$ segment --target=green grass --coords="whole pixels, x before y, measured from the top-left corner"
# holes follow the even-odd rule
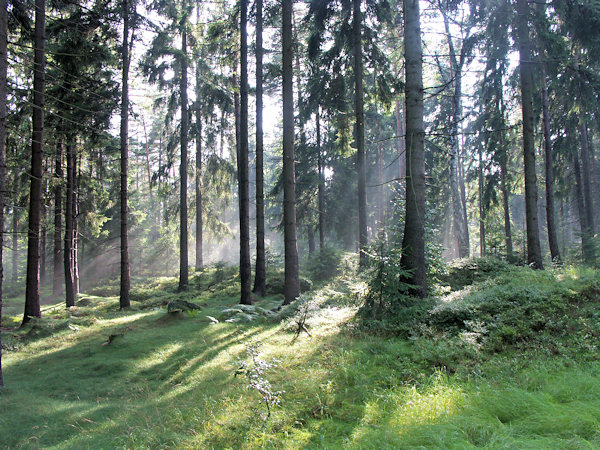
[[[598,448],[600,444],[600,367],[596,318],[598,272],[569,269],[545,273],[509,268],[440,299],[409,338],[368,334],[354,321],[357,286],[339,278],[304,297],[313,304],[308,322],[312,337],[303,334],[292,344],[294,332],[289,320],[244,324],[210,324],[205,315],[218,316],[219,311],[237,302],[236,270],[216,267],[192,277],[190,293],[175,294],[175,279],[137,280],[132,311],[120,312],[110,285],[80,297],[81,305],[67,312],[61,306],[46,306],[46,318],[23,330],[4,331],[2,340],[13,348],[3,355],[6,387],[0,394],[0,447],[111,448],[259,448]],[[263,358],[279,360],[278,366],[266,374],[274,389],[285,391],[281,405],[275,408],[268,422],[258,393],[247,388],[243,378],[234,376],[249,342],[261,342]],[[572,328],[566,334],[547,326],[522,340],[508,341],[494,327],[512,327],[521,333],[528,322],[516,315],[491,308],[502,302],[508,306],[531,305],[529,312],[546,314]],[[204,306],[197,316],[168,316],[163,303],[178,296]],[[5,327],[21,317],[22,298],[7,299]],[[467,310],[469,323],[479,322],[477,330],[448,324]],[[282,299],[280,294],[274,293],[257,303],[270,307]],[[122,333],[123,337],[103,346],[109,335]],[[480,333],[480,341],[465,339],[465,333]],[[545,309],[540,309],[546,298],[553,299]],[[560,352],[547,351],[552,343]]]

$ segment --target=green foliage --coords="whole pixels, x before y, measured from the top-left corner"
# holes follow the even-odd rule
[[[340,265],[342,258],[342,252],[338,249],[331,247],[326,247],[322,249],[308,261],[307,268],[311,280],[316,281],[323,281],[328,280],[336,276],[340,271]]]

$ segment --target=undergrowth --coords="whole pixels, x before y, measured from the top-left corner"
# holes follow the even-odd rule
[[[465,261],[447,269],[448,283],[434,290],[444,294],[417,301],[404,298],[394,315],[372,317],[356,314],[369,291],[369,280],[357,277],[355,259],[341,255],[339,275],[304,292],[298,302],[279,312],[276,319],[247,323],[225,323],[208,320],[239,301],[237,269],[218,264],[192,274],[188,293],[176,293],[176,278],[138,279],[133,288],[134,299],[132,309],[120,312],[110,284],[80,296],[77,307],[65,311],[61,303],[46,305],[43,320],[33,321],[26,329],[3,329],[5,388],[0,396],[0,445],[4,448],[37,447],[72,448],[447,448],[595,448],[600,446],[600,364],[598,360],[600,273],[590,269],[562,268],[543,272],[492,261]],[[235,373],[243,360],[250,374],[257,360],[279,362],[264,373],[272,393],[286,391],[265,423],[264,393],[236,380]],[[166,303],[175,299],[194,302],[203,308],[194,316],[167,314]],[[22,298],[7,299],[6,327],[11,327],[20,310]],[[276,289],[256,305],[269,310],[283,300]],[[263,343],[256,361],[245,351],[254,341]],[[299,313],[308,332],[296,335]]]

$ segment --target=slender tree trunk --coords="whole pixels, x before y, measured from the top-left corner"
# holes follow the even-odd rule
[[[353,0],[353,41],[354,63],[355,101],[355,136],[357,152],[356,157],[358,184],[358,205],[359,227],[359,267],[364,268],[367,264],[367,255],[365,252],[368,244],[367,223],[366,165],[366,154],[364,134],[364,103],[363,80],[362,43],[362,34],[361,29],[362,25],[361,0]]]
[[[407,171],[406,180],[406,205],[405,226],[402,247],[401,267],[410,274],[404,277],[406,281],[414,286],[414,293],[421,297],[425,296],[427,288],[425,253],[425,171],[424,148],[422,54],[419,0],[403,0],[404,12],[406,86],[405,90],[406,104],[406,167]]]
[[[561,257],[559,248],[555,223],[554,196],[554,183],[553,160],[551,141],[550,128],[549,101],[546,80],[546,74],[543,65],[541,74],[542,84],[542,90],[541,88],[542,100],[543,130],[544,140],[545,172],[546,210],[547,226],[549,244],[552,260],[557,263],[561,263]]]
[[[80,174],[79,169],[81,166],[81,159],[78,164],[76,146],[74,146],[73,169],[73,228],[73,240],[72,249],[73,255],[72,259],[73,271],[73,279],[75,295],[79,294],[80,290],[79,263],[79,257],[78,253],[79,249],[79,219],[79,194]]]
[[[503,199],[504,221],[505,240],[506,252],[508,260],[512,260],[513,256],[513,250],[511,226],[509,197],[509,193],[507,179],[508,174],[507,165],[508,153],[504,147],[504,140],[502,136],[500,145],[503,149],[504,155],[500,163],[501,190]]]
[[[40,281],[39,277],[40,263],[40,233],[42,198],[42,171],[44,128],[44,102],[45,80],[45,0],[35,0],[34,64],[34,78],[33,113],[32,128],[33,126],[30,197],[28,236],[27,271],[25,306],[23,324],[27,323],[31,317],[41,317],[40,302]]]
[[[262,34],[263,30],[263,15],[262,17],[263,4],[263,0],[256,0],[255,4],[256,10],[256,120],[256,206],[256,259],[255,276],[253,292],[257,295],[263,297],[266,292],[266,268],[265,245],[264,199],[264,179],[263,156],[264,151],[263,140],[263,38]]]
[[[317,104],[316,119],[316,130],[317,148],[318,170],[319,181],[318,188],[318,204],[319,214],[318,218],[319,224],[319,249],[323,251],[325,238],[324,231],[324,181],[322,148],[321,147],[321,137],[320,114],[319,106]]]
[[[462,75],[462,64],[458,63],[452,38],[448,18],[444,10],[441,9],[445,27],[449,50],[451,63],[451,77],[453,80],[452,107],[452,116],[450,126],[450,181],[452,208],[452,217],[459,258],[469,258],[470,249],[468,231],[468,224],[464,219],[463,206],[460,191],[458,162],[460,151],[460,143],[458,133],[458,127],[461,117]]]
[[[576,187],[575,191],[580,225],[581,236],[582,254],[584,263],[591,264],[594,262],[594,254],[592,246],[591,238],[587,221],[588,219],[586,212],[584,196],[584,192],[581,173],[581,166],[577,148],[573,148],[573,159]]]
[[[197,87],[197,102],[196,116],[197,124],[196,147],[196,160],[195,183],[196,217],[196,237],[195,244],[196,248],[195,263],[197,271],[203,267],[203,233],[202,178],[202,115],[200,101],[200,93]],[[198,87],[199,80],[199,76],[198,75],[196,82]]]
[[[19,221],[18,212],[16,206],[13,207],[12,226],[13,231],[12,238],[12,280],[17,283],[18,280],[18,237]]]
[[[187,73],[188,66],[187,59],[187,32],[183,29],[182,34],[181,67],[180,92],[181,98],[181,153],[180,176],[180,273],[178,291],[187,291],[189,282],[188,253],[188,209],[187,205],[188,153],[188,105],[187,84],[188,86]]]
[[[67,180],[66,187],[65,220],[64,253],[63,252],[64,260],[65,291],[66,307],[68,308],[75,305],[75,291],[73,271],[73,252],[74,230],[74,217],[73,204],[75,178],[74,167],[75,154],[74,145],[69,141],[67,144],[66,153],[67,171],[66,176]]]
[[[483,157],[482,159],[483,150],[480,145],[478,152],[478,194],[479,220],[480,242],[480,256],[482,257],[486,255],[486,247],[485,224],[484,220],[485,218],[485,210],[483,202],[484,179],[483,176]]]
[[[523,138],[526,222],[528,263],[534,268],[543,269],[543,265],[539,235],[537,201],[537,192],[535,158],[534,135],[533,93],[532,70],[532,61],[531,56],[528,18],[530,13],[528,0],[517,0],[518,26],[518,42],[520,58],[520,75],[523,129]]]
[[[122,66],[121,119],[120,130],[121,164],[120,183],[120,255],[120,297],[119,304],[121,309],[130,307],[130,273],[128,243],[128,128],[129,106],[129,83],[128,85],[130,59],[129,54],[129,9],[128,0],[123,0],[123,21]]]
[[[41,233],[40,260],[40,280],[41,284],[44,284],[46,277],[46,241],[47,237],[46,218],[46,208],[44,203],[42,200]]]
[[[247,14],[248,0],[241,0],[240,29],[240,142],[238,157],[239,191],[240,249],[240,270],[241,292],[240,303],[245,304],[251,304],[251,266],[249,244],[250,239],[249,226],[249,190],[248,135],[248,75],[247,52]]]
[[[402,184],[404,180],[406,171],[405,162],[406,164],[405,147],[405,125],[404,121],[405,115],[402,109],[405,105],[405,103],[400,101],[401,100],[397,98],[395,108],[396,119],[397,141],[398,162],[399,174],[399,178]]]
[[[307,237],[308,243],[309,257],[313,256],[315,251],[315,241],[314,230],[310,224],[307,228]]]
[[[378,179],[377,212],[378,216],[377,221],[378,238],[382,238],[385,232],[383,219],[384,217],[384,199],[383,160],[383,150],[382,143],[379,141],[378,146],[377,162],[378,170]]]
[[[62,226],[62,205],[63,191],[62,187],[63,179],[62,154],[62,143],[58,141],[56,149],[55,170],[54,174],[55,178],[54,197],[54,230],[53,269],[53,296],[58,296],[62,291],[62,283],[64,279],[64,275],[62,271]]]
[[[283,208],[285,267],[284,304],[288,304],[299,296],[300,292],[296,221],[296,201],[294,147],[294,109],[293,86],[293,54],[292,21],[293,0],[282,0],[282,67],[283,89],[282,93],[283,107],[283,184],[284,189]]]
[[[582,119],[580,124],[581,138],[581,152],[582,174],[583,191],[584,197],[586,218],[588,231],[587,232],[593,235],[594,229],[594,209],[591,185],[591,163],[589,153],[588,138],[587,127],[584,120]]]
[[[4,275],[3,251],[4,241],[4,224],[5,202],[6,178],[6,148],[7,106],[6,102],[7,96],[7,70],[8,66],[7,53],[8,22],[7,15],[7,0],[0,0],[0,326],[2,322],[3,287]],[[0,334],[0,388],[4,386],[2,371],[2,351],[1,332]]]

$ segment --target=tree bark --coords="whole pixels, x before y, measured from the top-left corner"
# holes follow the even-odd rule
[[[17,283],[18,280],[18,240],[19,218],[18,213],[16,205],[14,207],[13,205],[12,226],[13,231],[12,238],[12,280]]]
[[[584,196],[586,219],[587,232],[593,235],[594,229],[594,208],[591,187],[591,165],[589,153],[588,138],[587,126],[582,118],[581,120],[580,126],[581,138],[581,153],[582,175],[583,192]]]
[[[518,26],[518,42],[520,58],[519,68],[520,72],[521,97],[523,125],[523,141],[524,163],[526,221],[528,263],[534,268],[543,269],[538,223],[536,171],[535,164],[534,131],[533,97],[532,64],[529,31],[529,9],[528,0],[517,0]]]
[[[188,86],[187,73],[188,66],[187,59],[187,34],[186,30],[182,30],[181,67],[180,91],[181,101],[181,153],[180,176],[180,273],[178,291],[187,291],[189,282],[188,253],[188,209],[187,205],[188,153],[188,105],[187,84]]]
[[[503,200],[504,221],[505,243],[507,257],[509,261],[513,259],[513,248],[511,226],[509,195],[510,197],[507,180],[508,174],[508,152],[505,147],[503,136],[502,134],[500,144],[503,150],[504,154],[500,162],[500,166],[501,188]]]
[[[542,64],[541,80],[542,78],[542,90],[541,88],[542,100],[543,130],[544,141],[545,171],[546,210],[547,228],[550,251],[553,262],[558,263],[562,262],[559,248],[555,223],[554,194],[554,183],[553,160],[550,130],[550,120],[548,91],[546,81],[546,73]]]
[[[200,90],[198,87],[201,77],[197,76],[196,81],[197,87],[196,100],[197,104],[196,111],[197,128],[196,141],[195,193],[196,213],[196,236],[195,245],[196,249],[195,256],[195,265],[197,271],[203,267],[203,232],[202,179],[202,156],[203,152],[202,147],[202,114],[200,102]]]
[[[123,20],[122,65],[121,117],[120,130],[121,169],[120,178],[120,293],[119,305],[121,309],[130,307],[130,271],[128,245],[128,128],[129,106],[129,82],[128,84],[130,59],[129,54],[129,11],[128,0],[123,0]]]
[[[250,239],[249,226],[249,188],[248,137],[248,75],[247,52],[247,14],[248,0],[241,0],[240,29],[240,124],[240,141],[238,157],[239,193],[240,250],[240,276],[241,286],[240,303],[245,304],[251,304],[251,266],[249,244]]]
[[[263,0],[256,0],[255,4],[256,10],[256,124],[256,143],[255,145],[256,153],[256,258],[255,277],[253,291],[258,296],[264,296],[266,292],[266,267],[265,244],[264,201],[264,169],[263,156],[264,152],[263,135],[263,21]]]
[[[282,96],[283,104],[283,183],[284,187],[283,200],[284,243],[285,261],[284,304],[288,304],[299,296],[300,290],[297,242],[296,215],[295,163],[294,146],[294,109],[293,86],[293,55],[292,18],[293,0],[282,0],[282,72],[283,84]]]
[[[452,104],[452,114],[450,126],[450,181],[452,209],[452,217],[459,258],[468,258],[470,253],[470,248],[468,228],[468,224],[464,219],[466,216],[463,211],[463,205],[460,192],[458,161],[460,153],[460,143],[458,133],[458,125],[461,119],[462,74],[462,62],[459,64],[452,39],[451,32],[447,15],[444,10],[440,8],[444,22],[449,50],[451,65],[451,77],[453,81]]]
[[[324,231],[324,184],[323,161],[321,142],[320,110],[317,104],[316,119],[316,128],[317,150],[318,175],[319,179],[318,190],[318,204],[319,214],[318,218],[319,234],[319,249],[323,251],[325,238]]]
[[[7,12],[8,5],[6,0],[0,0],[0,326],[2,322],[3,291],[4,271],[3,255],[4,237],[4,224],[5,202],[6,180],[6,160],[7,98],[7,71],[8,67],[7,50],[8,25]],[[2,370],[2,351],[1,332],[0,334],[0,388],[4,386]]]
[[[483,150],[481,146],[479,146],[478,153],[478,195],[479,221],[480,243],[480,256],[483,257],[486,255],[486,246],[485,223],[484,221],[485,217],[485,210],[483,202],[484,179],[483,176]]]
[[[419,0],[403,0],[404,13],[406,86],[405,90],[406,112],[406,205],[405,226],[402,247],[401,267],[410,274],[403,279],[414,286],[413,293],[418,296],[424,297],[427,290],[425,251],[425,180],[423,102],[422,53]]]
[[[366,166],[366,155],[364,131],[364,101],[362,47],[362,34],[361,29],[362,25],[361,0],[353,0],[353,41],[354,63],[355,101],[355,138],[357,151],[356,160],[358,183],[359,255],[359,267],[364,268],[368,263],[366,251],[368,245],[367,222]]]
[[[584,192],[581,173],[581,169],[579,156],[577,148],[573,148],[573,158],[575,181],[576,183],[575,188],[576,199],[580,225],[583,262],[591,265],[594,261],[594,256],[593,245],[591,241],[591,237],[587,221],[588,219],[586,212],[584,196]]]
[[[405,102],[402,102],[397,98],[395,108],[396,120],[397,140],[397,144],[399,177],[401,184],[404,180],[406,170],[405,165],[406,161],[405,148],[405,114],[401,107],[405,106]]]
[[[31,317],[41,317],[40,302],[40,234],[42,199],[42,171],[44,128],[44,102],[45,80],[45,0],[35,0],[34,62],[34,77],[33,112],[32,125],[33,129],[32,138],[32,147],[30,197],[28,235],[27,272],[25,306],[23,324],[27,323]]]
[[[66,163],[67,161],[66,176],[67,180],[66,187],[65,222],[64,251],[63,256],[65,283],[65,293],[66,307],[68,308],[75,305],[75,299],[76,295],[75,290],[73,268],[73,252],[74,230],[74,212],[73,207],[74,203],[73,199],[74,195],[75,175],[74,168],[75,152],[74,145],[68,141],[66,151]]]

